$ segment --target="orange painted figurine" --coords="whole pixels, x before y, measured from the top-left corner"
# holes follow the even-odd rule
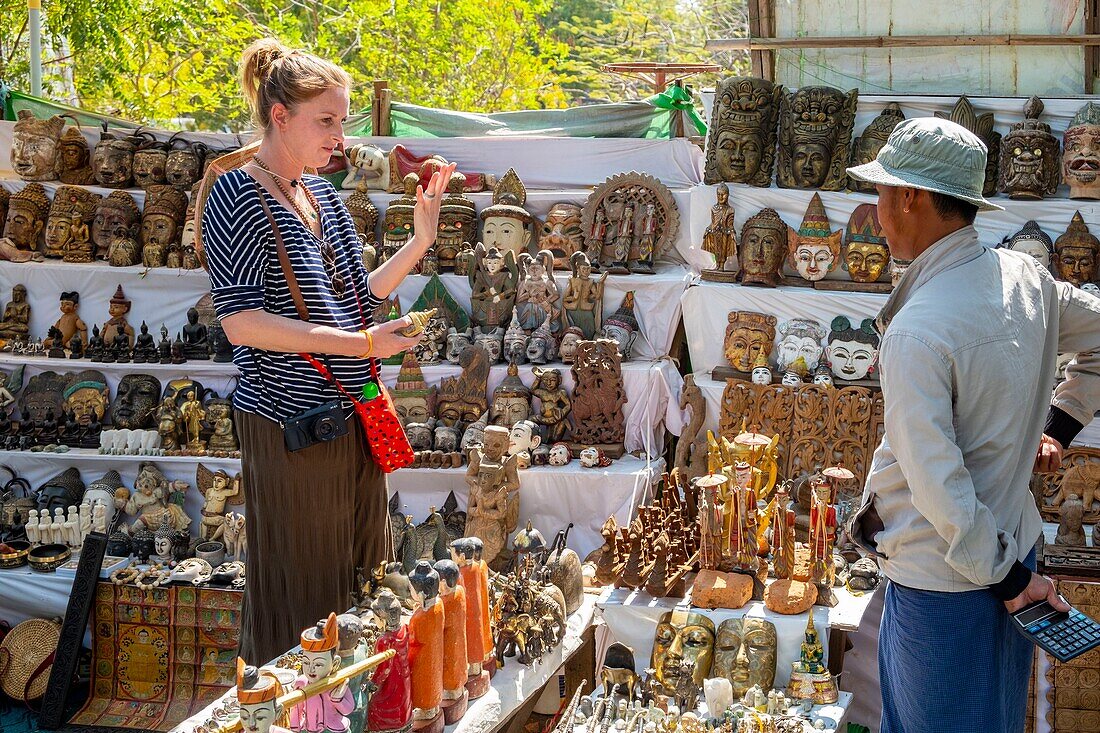
[[[482,667],[487,670],[491,677],[496,673],[497,661],[495,651],[495,644],[490,621],[490,612],[491,606],[489,598],[489,570],[487,562],[483,558],[483,542],[477,538],[473,538],[477,541],[473,545],[475,563],[479,566],[481,577],[480,591],[482,598],[482,604],[486,611],[482,619],[482,636],[486,655]]]
[[[480,565],[474,561],[474,544],[480,541],[469,536],[455,540],[451,544],[452,558],[459,570],[459,583],[464,590],[466,605],[466,618],[465,622],[466,640],[467,678],[465,685],[471,699],[476,699],[482,696],[488,691],[490,684],[490,675],[483,667],[486,651],[482,630],[483,618],[488,621],[489,609],[482,604]]]
[[[413,730],[428,733],[442,733],[444,723],[441,707],[443,696],[444,608],[439,598],[439,576],[428,561],[419,561],[409,576],[413,597],[418,606],[413,613],[409,623],[410,637],[410,674],[412,682]]]
[[[467,659],[466,626],[467,606],[465,590],[460,584],[460,572],[456,563],[451,560],[446,559],[435,562],[434,568],[440,579],[440,594],[444,610],[444,625],[443,644],[444,648],[443,689],[443,709],[446,726],[455,723],[465,714],[469,697],[465,687],[467,680]]]
[[[283,692],[281,684],[272,672],[247,665],[239,656],[237,662],[236,686],[240,720],[243,729],[249,733],[291,733],[286,726],[286,716],[282,706],[278,704],[277,699]]]

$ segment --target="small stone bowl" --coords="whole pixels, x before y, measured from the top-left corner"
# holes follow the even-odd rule
[[[67,546],[60,544],[48,544],[31,549],[27,557],[30,568],[35,571],[45,573],[54,571],[70,559],[72,554],[71,550]]]
[[[0,554],[0,569],[12,569],[21,567],[27,563],[27,559],[31,546],[29,542],[22,540],[19,540],[6,543],[14,552],[4,553]]]

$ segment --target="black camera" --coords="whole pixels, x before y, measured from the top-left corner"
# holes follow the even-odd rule
[[[285,441],[289,451],[295,452],[319,443],[329,442],[349,433],[343,409],[339,400],[334,400],[296,414],[284,422]]]

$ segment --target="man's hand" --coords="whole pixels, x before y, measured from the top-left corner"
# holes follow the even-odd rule
[[[1016,597],[1004,603],[1009,612],[1015,612],[1028,605],[1046,599],[1055,609],[1065,612],[1070,609],[1069,604],[1062,600],[1058,594],[1052,581],[1045,577],[1033,572],[1030,581],[1023,591]]]
[[[1062,462],[1063,446],[1055,439],[1043,433],[1037,453],[1035,464],[1033,470],[1036,473],[1046,473],[1056,471]]]

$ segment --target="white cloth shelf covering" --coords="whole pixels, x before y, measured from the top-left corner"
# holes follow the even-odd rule
[[[566,467],[534,467],[520,471],[520,529],[530,520],[549,542],[571,522],[575,525],[569,535],[568,545],[577,552],[582,561],[590,552],[604,544],[599,530],[610,515],[615,515],[620,526],[627,525],[634,515],[634,509],[652,498],[652,488],[665,469],[663,458],[652,461],[625,455],[604,469],[584,469],[576,458]],[[449,492],[454,491],[460,509],[465,511],[469,501],[464,467],[460,469],[406,469],[390,475],[388,485],[389,494],[399,493],[401,512],[412,515],[416,524],[426,519],[431,506],[442,507]]]

